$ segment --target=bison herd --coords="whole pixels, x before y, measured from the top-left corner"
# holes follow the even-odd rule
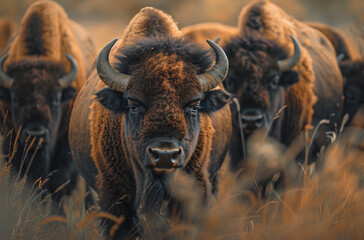
[[[225,159],[229,160],[230,171],[244,173],[247,153],[246,144],[256,132],[263,131],[271,138],[288,147],[298,140],[302,146],[293,159],[297,164],[311,164],[317,162],[318,152],[338,135],[342,125],[363,127],[361,116],[364,110],[364,63],[356,48],[357,41],[350,39],[340,30],[318,23],[300,22],[269,1],[259,0],[249,4],[242,9],[236,26],[227,26],[216,23],[204,23],[179,29],[170,15],[151,7],[145,7],[131,20],[120,39],[113,40],[97,54],[91,37],[80,25],[69,19],[63,8],[53,1],[38,1],[29,7],[15,33],[15,25],[9,20],[0,21],[0,119],[3,137],[2,150],[16,175],[26,176],[30,184],[40,178],[50,180],[42,186],[47,193],[52,193],[53,201],[59,205],[63,197],[70,194],[76,187],[78,174],[84,178],[88,186],[97,193],[101,210],[125,219],[113,235],[114,239],[128,236],[134,238],[143,233],[139,223],[144,215],[166,209],[169,213],[177,211],[182,218],[186,203],[173,194],[169,182],[179,172],[193,179],[201,203],[205,205],[218,190],[217,176]],[[115,222],[106,219],[103,225],[107,237]],[[304,147],[308,137],[312,137],[309,149]],[[54,211],[62,214],[62,206]],[[312,128],[317,128],[316,134],[312,135]],[[56,190],[64,184],[62,191]],[[325,124],[319,124],[325,118]]]

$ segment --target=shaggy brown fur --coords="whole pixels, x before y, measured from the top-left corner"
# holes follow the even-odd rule
[[[196,77],[197,73],[206,71],[212,63],[209,52],[186,42],[171,17],[154,8],[143,8],[131,21],[118,45],[114,49],[115,69],[121,72],[130,73],[132,77],[125,92],[120,93],[110,89],[95,75],[90,78],[85,88],[76,101],[74,111],[76,115],[79,108],[87,108],[91,103],[91,110],[76,118],[72,117],[70,133],[71,145],[72,141],[79,142],[88,148],[87,138],[83,143],[78,140],[82,137],[80,131],[85,132],[90,131],[92,164],[85,155],[84,159],[76,158],[78,165],[84,165],[83,170],[88,182],[95,182],[86,167],[95,165],[98,171],[96,188],[100,196],[102,209],[117,216],[125,216],[125,220],[114,237],[116,239],[130,235],[136,228],[141,213],[152,211],[160,212],[163,201],[169,201],[168,207],[173,209],[183,203],[173,197],[166,181],[166,175],[156,175],[151,169],[144,166],[143,158],[147,144],[156,137],[172,137],[184,145],[185,162],[178,171],[182,171],[190,175],[196,182],[202,199],[206,202],[216,186],[216,174],[221,165],[226,154],[231,133],[231,121],[230,112],[225,99],[222,105],[214,110],[200,109],[199,118],[197,122],[187,114],[185,108],[193,97],[201,95],[201,87]],[[131,96],[141,102],[144,114],[136,116],[130,113],[129,106],[114,112],[106,108],[107,104],[118,104],[126,96]],[[76,123],[89,120],[89,130],[83,131],[72,126],[82,126]],[[107,221],[105,230],[108,235],[113,222]],[[97,101],[88,101],[97,88]],[[201,102],[204,107],[203,101],[215,93],[207,92]],[[81,156],[79,149],[72,149],[72,154]],[[114,99],[108,101],[106,93],[114,95]],[[221,93],[227,94],[220,88]],[[210,157],[211,151],[215,154]]]
[[[51,192],[68,180],[73,181],[64,189],[64,193],[69,194],[76,184],[77,172],[71,159],[68,141],[68,130],[69,120],[74,98],[86,81],[88,72],[94,61],[96,55],[92,41],[88,34],[77,24],[69,20],[63,8],[57,3],[50,1],[39,1],[29,7],[23,18],[18,32],[15,36],[6,53],[10,55],[5,62],[3,70],[14,82],[10,89],[1,86],[0,118],[2,122],[7,115],[2,134],[6,137],[10,131],[21,131],[18,149],[12,161],[14,166],[19,172],[25,149],[27,135],[24,130],[26,126],[30,129],[41,128],[47,129],[48,133],[44,139],[47,139],[47,146],[41,149],[36,155],[34,162],[31,166],[28,175],[31,181],[40,177],[44,178],[52,171],[58,170],[45,188]],[[70,86],[62,88],[59,83],[59,79],[71,71],[71,65],[65,54],[68,54],[74,58],[77,64],[78,72],[76,78]],[[6,154],[13,150],[8,147],[15,140],[7,137],[2,146]],[[25,160],[25,168],[29,160]],[[58,201],[63,196],[57,196]]]
[[[16,24],[11,19],[7,18],[3,18],[1,19],[0,20],[0,51],[4,49],[5,49],[6,45],[8,42],[8,41],[15,32],[16,28]]]

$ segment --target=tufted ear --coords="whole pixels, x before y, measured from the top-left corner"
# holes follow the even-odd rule
[[[62,90],[62,95],[61,102],[63,103],[68,101],[71,100],[75,99],[77,95],[77,92],[75,88],[73,87],[68,87]]]
[[[10,103],[11,101],[10,92],[7,88],[3,87],[0,87],[0,101],[2,101],[6,103]]]
[[[204,97],[201,101],[200,105],[201,107],[200,112],[208,113],[216,111],[223,107],[227,104],[229,104],[231,99],[231,95],[224,90],[212,90],[214,91],[210,91],[206,92]]]
[[[298,72],[296,71],[291,70],[283,72],[280,78],[280,85],[284,87],[288,87],[296,83],[300,80],[300,76]]]
[[[123,93],[113,90],[110,88],[104,88],[96,93],[96,99],[106,108],[110,110],[115,113],[121,113],[126,111],[128,106],[128,105],[127,101],[123,98]]]

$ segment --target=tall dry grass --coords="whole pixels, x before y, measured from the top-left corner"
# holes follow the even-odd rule
[[[96,207],[86,212],[84,200],[86,195],[78,190],[69,198],[64,199],[65,212],[65,216],[54,215],[54,202],[51,201],[50,194],[46,195],[41,187],[49,179],[38,179],[31,187],[27,182],[26,178],[20,179],[12,173],[10,165],[6,163],[0,170],[0,239],[37,239],[41,240],[46,239],[102,239],[101,234],[98,228],[97,220],[101,217],[96,212]],[[60,186],[60,189],[64,186]]]
[[[217,198],[212,200],[208,208],[198,205],[193,186],[181,186],[180,180],[184,179],[183,183],[189,183],[185,179],[181,178],[173,183],[184,199],[188,199],[191,204],[188,213],[193,221],[180,222],[177,218],[168,221],[155,219],[151,222],[145,224],[147,230],[145,238],[162,239],[364,239],[364,130],[349,129],[324,153],[314,173],[309,173],[309,169],[300,167],[295,163],[291,162],[287,167],[281,169],[285,178],[284,191],[278,192],[268,184],[266,199],[261,199],[249,190],[254,186],[255,180],[264,177],[261,170],[270,166],[279,166],[283,158],[282,152],[283,148],[274,142],[268,142],[254,150],[258,151],[250,161],[257,171],[234,175],[227,173],[222,177]]]
[[[347,129],[343,135],[324,153],[315,172],[311,174],[305,167],[302,168],[292,162],[286,166],[280,167],[287,150],[274,141],[268,141],[264,144],[248,146],[256,153],[250,156],[250,167],[256,171],[234,175],[227,171],[220,177],[219,192],[216,198],[212,198],[208,207],[200,204],[197,187],[189,177],[181,174],[171,181],[172,194],[189,203],[184,211],[187,221],[182,221],[177,217],[166,219],[162,210],[151,218],[142,220],[144,231],[143,239],[364,239],[364,130],[356,129]],[[85,213],[84,206],[85,193],[78,191],[70,197],[64,200],[66,216],[52,216],[47,196],[43,201],[39,189],[42,181],[35,182],[32,186],[28,186],[25,179],[18,179],[10,174],[10,165],[6,164],[0,171],[0,239],[102,239],[102,234],[98,219],[104,217],[110,218],[116,221],[123,221],[94,209]],[[262,178],[269,168],[280,169],[285,177],[285,189],[279,193],[268,185],[266,199],[259,198],[250,191],[256,180]]]

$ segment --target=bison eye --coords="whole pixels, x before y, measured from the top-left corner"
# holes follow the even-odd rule
[[[192,116],[196,116],[198,112],[199,108],[200,110],[201,108],[200,104],[201,100],[199,97],[198,99],[196,99],[188,103],[185,108],[185,112],[186,114],[190,114]]]
[[[18,105],[19,103],[19,97],[14,95],[12,95],[12,104],[14,105]]]
[[[280,79],[279,75],[275,75],[271,80],[269,83],[269,85],[270,89],[275,90],[277,89],[279,85],[279,81]]]
[[[201,108],[202,107],[198,104],[199,105],[190,106],[185,108],[185,113],[190,115],[193,116],[197,116],[198,112]]]
[[[60,104],[61,98],[61,94],[56,94],[56,96],[54,96],[52,100],[52,104],[55,106],[58,106]]]
[[[134,100],[128,99],[128,106],[130,113],[134,114],[138,114],[143,113],[145,112],[145,108],[138,102]]]

